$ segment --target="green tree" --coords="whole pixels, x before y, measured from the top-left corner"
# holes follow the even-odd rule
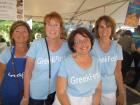
[[[32,29],[32,38],[30,39],[34,39],[35,37],[36,32],[37,33],[41,34],[42,37],[44,37],[44,26],[42,22],[33,22]]]
[[[7,41],[9,41],[9,35],[10,27],[13,22],[11,21],[0,20],[0,36],[6,40]]]
[[[2,36],[2,38],[3,38],[7,41],[9,41],[9,34],[10,28],[13,22],[14,21],[0,20],[0,36]],[[41,34],[42,37],[44,37],[44,28],[42,27],[44,27],[42,22],[37,22],[33,21],[32,26],[31,42],[35,37],[34,35],[37,33]]]

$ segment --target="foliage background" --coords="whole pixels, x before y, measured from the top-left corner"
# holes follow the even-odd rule
[[[0,42],[2,42],[4,38],[6,41],[6,42],[10,42],[9,38],[9,34],[10,28],[13,22],[14,21],[0,20]],[[44,28],[42,27],[44,27],[42,22],[34,22],[33,20],[32,27],[32,31],[31,38],[31,42],[34,38],[35,40],[35,34],[37,33],[41,34],[41,37],[44,37]]]

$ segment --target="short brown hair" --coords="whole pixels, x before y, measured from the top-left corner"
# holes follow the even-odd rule
[[[11,44],[14,45],[15,43],[13,39],[12,40],[12,35],[15,29],[20,26],[25,26],[27,28],[29,35],[29,41],[30,43],[31,31],[31,30],[29,26],[26,22],[19,20],[20,21],[15,21],[10,28],[10,36]]]
[[[99,34],[98,32],[99,24],[102,22],[100,21],[105,21],[106,25],[111,27],[111,34],[110,38],[112,38],[115,33],[116,29],[116,24],[114,20],[114,19],[109,16],[103,15],[105,16],[98,17],[100,18],[96,21],[95,26],[95,33],[97,38],[99,38]]]
[[[81,36],[89,38],[91,43],[91,48],[92,50],[93,42],[93,38],[89,31],[85,28],[81,27],[77,28],[76,30],[72,31],[68,39],[68,45],[71,51],[74,52],[75,52],[74,45],[74,37],[75,39],[76,34],[80,34]]]

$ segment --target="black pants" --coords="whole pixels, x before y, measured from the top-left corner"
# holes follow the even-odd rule
[[[135,70],[135,76],[133,81],[132,82],[131,86],[134,88],[136,87],[139,81],[140,77],[140,67],[138,65],[140,61],[140,54],[138,52],[134,52],[134,56]]]
[[[125,77],[128,71],[130,71],[130,67],[133,60],[133,55],[128,53],[128,52],[123,51],[123,56],[122,69],[123,78],[125,79]]]
[[[30,98],[29,103],[29,105],[44,105],[45,102],[45,105],[52,105],[54,101],[55,93],[56,92],[53,93],[47,96],[49,97],[45,100],[39,100]]]

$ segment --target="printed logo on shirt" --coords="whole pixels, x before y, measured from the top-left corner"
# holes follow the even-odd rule
[[[9,72],[8,75],[9,77],[14,78],[22,78],[23,79],[24,72],[22,73],[14,74]]]
[[[99,57],[99,61],[102,63],[111,62],[115,62],[117,60],[117,56],[107,56],[103,57]]]
[[[95,74],[88,73],[90,74],[86,74],[81,76],[72,76],[70,80],[71,84],[74,84],[72,85],[76,84],[80,84],[88,82],[99,78],[100,77],[99,73],[93,73]]]
[[[61,62],[65,57],[66,56],[55,56],[51,58],[51,63]],[[37,59],[37,64],[48,64],[49,63],[49,59],[48,59],[41,57]]]

